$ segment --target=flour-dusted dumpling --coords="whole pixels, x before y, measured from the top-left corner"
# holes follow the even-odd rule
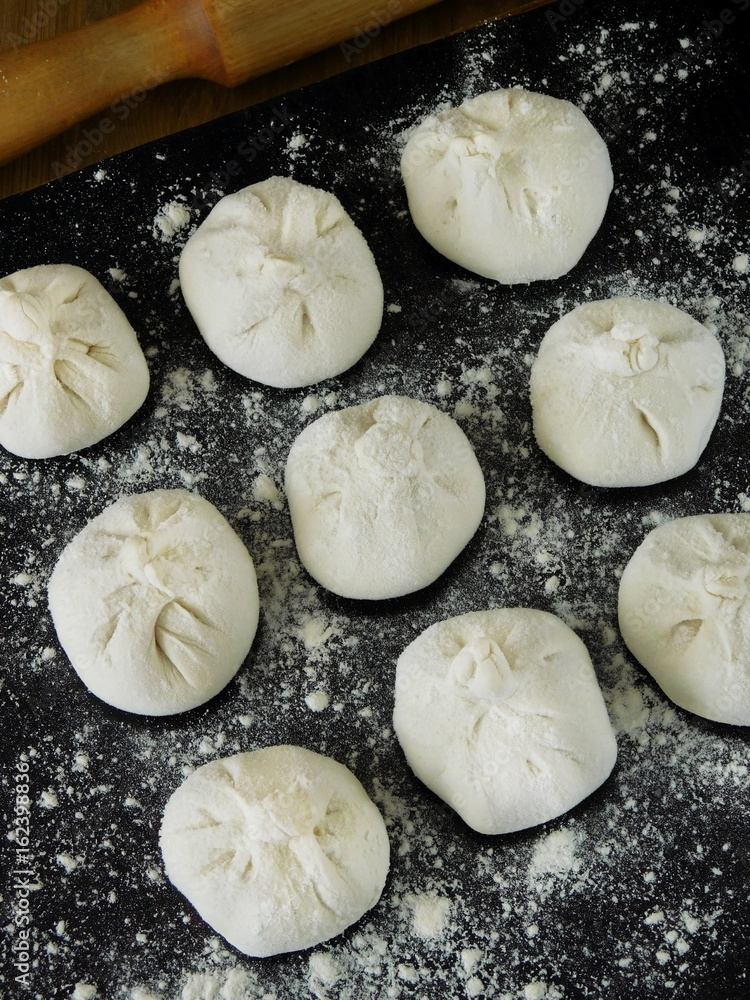
[[[485,93],[423,121],[409,139],[400,161],[411,214],[417,229],[436,250],[467,269],[506,284],[556,278],[566,273],[577,263],[602,222],[614,181],[606,145],[581,111],[567,101],[518,89],[502,89]]]
[[[664,303],[624,297],[583,304],[561,318],[544,336],[531,371],[531,398],[534,432],[539,446],[552,461],[579,480],[595,486],[630,487],[655,484],[679,476],[694,467],[706,445],[719,413],[723,393],[725,364],[721,345],[709,330],[681,310]]]
[[[134,414],[146,398],[150,381],[147,364],[132,327],[115,301],[91,274],[79,267],[64,264],[35,266],[0,279],[0,445],[23,458],[50,458],[88,447],[115,431]]]
[[[121,498],[88,523],[63,551],[49,581],[49,606],[60,643],[84,684],[103,701],[123,710],[146,715],[166,715],[191,709],[214,697],[233,677],[249,652],[257,627],[259,611],[258,590],[253,562],[244,544],[212,503],[184,490],[160,490]]]
[[[408,397],[382,396],[364,404],[324,415],[306,428],[293,443],[286,466],[286,488],[299,557],[307,570],[322,586],[346,598],[386,599],[411,593],[432,583],[465,547],[477,529],[483,515],[485,495],[484,477],[469,442],[455,421],[434,406]]]
[[[750,725],[750,518],[750,514],[708,514],[680,518],[653,529],[633,554],[622,575],[619,593],[619,624],[625,643],[639,662],[645,667],[669,698],[684,709],[711,720],[738,725]]]
[[[563,814],[595,790],[608,777],[616,761],[616,742],[587,649],[573,631],[554,615],[536,610],[517,608],[473,612],[445,620],[428,628],[404,650],[397,663],[393,725],[409,764],[416,776],[457,811],[465,822],[480,833],[501,834],[531,827]]]
[[[346,767],[328,757],[294,746],[275,746],[209,762],[192,773],[167,802],[161,827],[160,842],[167,876],[212,928],[243,953],[259,958],[309,948],[341,933],[379,901],[389,868],[389,842],[383,819],[358,780]]]
[[[375,339],[383,316],[383,287],[373,256],[364,238],[335,196],[285,177],[273,177],[222,198],[186,245],[180,260],[180,278],[185,301],[207,345],[228,367],[260,383],[283,388],[305,386],[341,373],[358,361]]]

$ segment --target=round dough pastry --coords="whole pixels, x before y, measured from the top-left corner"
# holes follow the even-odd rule
[[[721,407],[725,367],[721,345],[709,330],[681,310],[664,303],[624,297],[583,304],[561,318],[544,336],[531,371],[531,398],[534,432],[540,448],[553,462],[578,479],[595,486],[630,487],[651,485],[682,475],[696,464],[710,437]]]
[[[458,812],[466,823],[482,834],[503,834],[531,827],[563,814],[590,794],[608,777],[616,761],[616,742],[587,649],[573,631],[554,615],[536,610],[517,608],[473,612],[442,621],[427,629],[403,651],[397,665],[393,725],[409,764],[417,777]]]
[[[273,177],[222,198],[187,243],[180,258],[179,272],[184,299],[207,345],[227,366],[255,381],[281,388],[306,386],[341,373],[359,360],[375,339],[383,316],[383,287],[376,265],[365,239],[334,195],[283,177]]]
[[[134,331],[118,305],[93,275],[79,267],[64,264],[37,266],[0,278],[0,445],[23,458],[46,458],[66,454],[92,445],[121,427],[145,401],[149,385],[149,372]]]
[[[159,839],[168,877],[212,928],[243,953],[260,958],[312,947],[344,931],[379,901],[389,868],[389,843],[383,818],[357,779],[344,765],[324,756],[296,746],[276,746],[213,761],[196,769],[176,791],[166,805]]]
[[[620,630],[629,649],[672,701],[689,711],[713,721],[750,726],[750,591],[747,584],[750,571],[750,513],[705,514],[680,518],[653,529],[636,550],[622,574],[618,609]]]
[[[557,278],[575,266],[602,222],[614,181],[606,145],[581,111],[567,101],[519,89],[501,89],[485,93],[423,121],[409,139],[402,156],[401,168],[413,221],[424,238],[443,255],[467,269],[506,284]]]
[[[88,523],[62,552],[48,585],[49,606],[60,643],[82,681],[100,699],[120,709],[143,715],[166,715],[191,709],[211,699],[232,679],[247,656],[257,628],[259,605],[255,568],[246,547],[217,509],[209,501],[183,490],[160,490],[121,498]]]
[[[305,568],[321,585],[343,597],[364,599],[387,599],[411,593],[435,581],[472,538],[483,516],[485,493],[484,478],[469,441],[454,420],[430,404],[402,396],[382,396],[364,404],[324,415],[306,428],[292,445],[286,467],[286,487],[298,553]]]

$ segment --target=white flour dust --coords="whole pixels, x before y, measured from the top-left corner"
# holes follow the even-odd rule
[[[616,629],[619,574],[647,529],[700,506],[729,511],[750,509],[747,468],[722,464],[725,439],[735,441],[750,417],[747,369],[750,356],[750,235],[731,204],[748,194],[741,177],[727,175],[710,193],[697,188],[689,148],[665,132],[663,107],[682,107],[711,76],[717,48],[683,67],[665,56],[656,25],[642,19],[604,28],[571,16],[555,37],[554,59],[571,72],[577,89],[563,95],[589,115],[614,155],[616,184],[596,259],[557,284],[499,288],[435,260],[423,247],[398,256],[410,224],[398,180],[398,155],[412,127],[423,116],[497,85],[549,89],[553,72],[505,60],[504,30],[490,25],[457,47],[461,72],[438,92],[412,96],[401,114],[369,131],[367,143],[344,158],[321,130],[296,119],[279,140],[279,162],[293,176],[334,190],[359,226],[362,192],[376,193],[385,222],[366,233],[385,276],[387,307],[378,340],[350,375],[285,395],[234,376],[193,340],[176,278],[180,249],[200,220],[195,177],[155,190],[137,237],[161,263],[159,293],[169,306],[169,323],[148,310],[149,281],[128,259],[102,265],[125,311],[129,301],[154,319],[137,330],[152,370],[152,391],[133,428],[50,466],[0,454],[0,495],[19,539],[9,550],[0,594],[15,618],[9,642],[14,697],[33,699],[40,725],[27,755],[40,853],[33,943],[36,977],[59,985],[64,1000],[337,1000],[490,997],[500,1000],[691,997],[708,961],[718,970],[743,944],[743,901],[750,758],[745,734],[706,724],[672,706],[627,653]],[[503,605],[533,606],[555,613],[577,632],[591,653],[618,741],[619,762],[605,786],[565,817],[506,838],[477,836],[413,778],[400,753],[391,722],[395,659],[434,620]],[[226,694],[186,717],[155,723],[106,712],[77,686],[46,613],[46,584],[60,550],[88,519],[122,494],[162,487],[192,488],[218,506],[247,545],[258,573],[262,618],[251,655]],[[157,842],[161,809],[185,776],[206,761],[283,741],[332,755],[354,771],[385,817],[391,845],[391,870],[381,902],[352,929],[318,948],[268,961],[246,959],[217,937],[165,879]],[[390,391],[430,401],[457,420],[476,450],[488,486],[485,518],[477,536],[443,579],[399,608],[335,599],[307,577],[297,558],[283,483],[286,455],[296,435],[316,417]],[[677,305],[716,332],[728,361],[725,403],[698,478],[641,494],[581,489],[552,468],[534,444],[528,400],[529,369],[544,331],[564,313],[585,301],[620,295],[644,296]],[[117,183],[117,163],[106,167],[107,185]],[[419,252],[423,273],[409,270]]]

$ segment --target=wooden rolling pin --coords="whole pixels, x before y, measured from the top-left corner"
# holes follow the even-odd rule
[[[130,11],[54,38],[0,53],[0,163],[9,161],[74,124],[116,102],[170,80],[187,77],[202,77],[230,87],[358,35],[361,43],[391,21],[433,4],[436,0],[204,0],[146,0]]]

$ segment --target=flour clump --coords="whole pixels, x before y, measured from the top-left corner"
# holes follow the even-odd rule
[[[458,812],[467,824],[482,834],[502,834],[531,827],[561,815],[594,791],[609,775],[616,761],[616,742],[588,651],[573,631],[554,615],[536,610],[517,608],[472,612],[433,624],[405,649],[397,663],[393,725],[407,760],[415,775]]]
[[[196,769],[174,793],[165,808],[159,839],[167,875],[209,925],[241,952],[260,958],[310,948],[341,933],[379,901],[389,868],[389,843],[384,821],[358,780],[346,767],[326,756],[295,746],[276,746],[213,761]]]
[[[544,336],[531,370],[531,398],[534,431],[538,445],[552,461],[576,478],[594,486],[625,487],[645,486],[672,479],[692,469],[703,452],[719,414],[723,394],[725,365],[722,348],[712,332],[681,310],[665,303],[625,297],[587,303],[560,318]]]
[[[606,145],[582,112],[568,101],[518,89],[500,89],[478,95],[460,105],[424,119],[411,136],[402,154],[401,168],[413,221],[424,238],[445,257],[474,272],[508,285],[556,278],[568,272],[578,261],[602,222],[614,181]]]
[[[64,264],[35,266],[0,279],[0,445],[23,458],[43,459],[66,454],[91,446],[113,432],[132,417],[145,400],[149,386],[148,367],[136,335],[119,306],[94,276],[80,267]]]
[[[732,513],[682,517],[653,529],[638,547],[625,568],[620,583],[618,609],[620,628],[628,648],[671,700],[684,709],[711,720],[738,725],[750,725],[750,514]]]
[[[122,710],[145,715],[164,715],[186,711],[206,702],[229,683],[247,656],[257,628],[259,610],[258,591],[253,562],[244,544],[218,510],[205,499],[183,490],[161,490],[124,497],[105,509],[79,532],[62,552],[49,582],[49,604],[58,639],[83,683],[100,699]]]
[[[356,363],[374,341],[380,327],[383,310],[383,287],[373,256],[363,236],[334,195],[285,177],[272,177],[221,199],[185,246],[180,259],[180,283],[188,307],[207,345],[227,366],[255,381],[281,388],[306,386],[339,374]]]
[[[483,516],[485,495],[484,478],[469,441],[453,419],[432,405],[404,396],[382,396],[364,404],[324,415],[303,430],[291,447],[286,468],[286,488],[298,552],[303,565],[322,586],[346,598],[383,599],[409,594],[434,582],[472,538]]]

